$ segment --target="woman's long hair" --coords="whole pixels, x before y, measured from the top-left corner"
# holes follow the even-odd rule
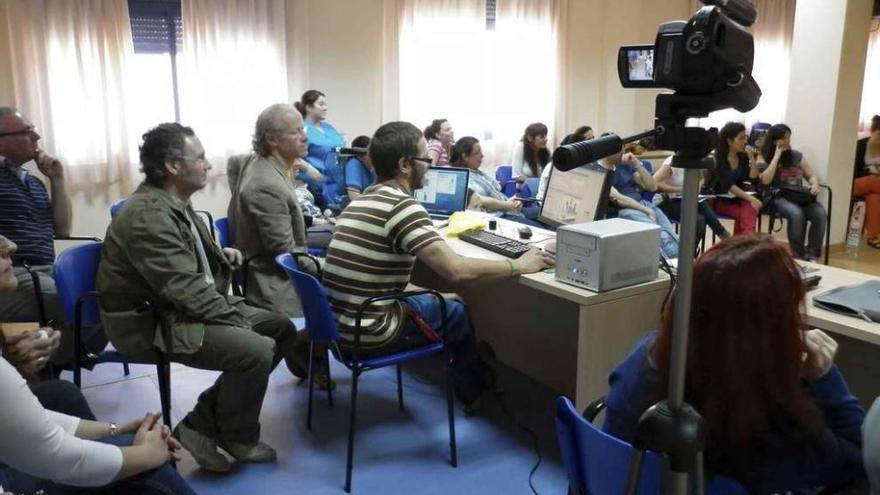
[[[768,460],[761,458],[761,452],[766,452],[766,441],[775,434],[811,447],[823,445],[823,422],[820,410],[805,390],[802,380],[803,333],[806,328],[804,313],[805,290],[797,267],[787,249],[766,234],[731,237],[715,245],[695,262],[687,360],[686,400],[700,412],[708,428],[707,462],[711,470],[732,475],[738,479],[747,480]],[[670,301],[664,311],[661,329],[652,350],[653,361],[665,385],[668,381],[674,301]]]
[[[786,133],[791,133],[791,129],[787,125],[779,123],[770,127],[766,133],[760,151],[761,155],[767,164],[772,161],[775,151],[777,141],[784,138]],[[788,167],[792,165],[791,150],[786,150],[782,152],[779,162],[779,166]]]
[[[480,142],[475,137],[469,136],[464,136],[456,141],[452,148],[450,159],[450,165],[458,167],[463,167],[467,166],[463,162],[466,157],[470,156],[473,151],[474,145]]]
[[[729,139],[734,139],[740,132],[744,132],[746,128],[743,124],[736,122],[729,122],[723,126],[718,135],[718,141],[715,153],[716,162],[719,164],[727,164],[728,155],[730,150],[728,142]]]
[[[304,118],[307,116],[307,107],[314,105],[319,98],[325,96],[325,94],[317,90],[312,89],[308,90],[302,94],[300,101],[294,102],[294,107],[301,113]]]
[[[546,148],[542,148],[536,152],[529,143],[529,140],[537,136],[545,136],[549,133],[546,125],[542,123],[532,123],[526,127],[522,139],[524,150],[524,159],[532,173],[533,178],[539,176],[543,167],[550,161],[550,151]]]
[[[434,119],[431,124],[426,127],[423,132],[424,135],[427,140],[440,139],[439,135],[441,128],[442,124],[448,120],[441,117],[441,119]]]

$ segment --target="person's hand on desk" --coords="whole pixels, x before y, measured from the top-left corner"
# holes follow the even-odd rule
[[[838,347],[837,342],[821,330],[815,329],[804,332],[804,345],[802,374],[805,379],[809,381],[815,381],[825,376],[833,364]]]
[[[555,257],[548,252],[537,249],[531,249],[520,257],[513,261],[516,274],[524,274],[535,273],[555,265]]]

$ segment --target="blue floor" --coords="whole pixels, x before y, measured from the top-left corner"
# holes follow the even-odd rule
[[[488,401],[476,416],[466,418],[456,404],[456,425],[459,465],[456,469],[449,464],[448,432],[441,362],[435,358],[404,368],[405,412],[397,410],[394,369],[377,370],[363,375],[359,383],[358,414],[353,493],[370,494],[532,494],[527,480],[537,459],[533,437],[514,421],[522,423],[535,432],[543,460],[532,480],[539,494],[566,494],[567,484],[557,445],[553,421],[555,393],[512,370],[503,367],[498,371],[506,390],[500,402]],[[350,381],[350,372],[334,362],[332,372],[338,385],[333,408],[328,408],[325,392],[317,396],[311,433],[305,426],[308,387],[290,375],[283,363],[273,373],[262,411],[262,439],[277,449],[279,460],[275,464],[237,465],[231,473],[218,476],[199,470],[187,453],[178,468],[200,494],[258,494],[269,493],[338,494],[343,493]],[[83,390],[99,419],[122,421],[143,415],[146,410],[159,410],[158,388],[153,367],[133,365],[131,377],[124,379],[120,365],[104,364],[83,375]],[[175,425],[194,404],[199,393],[213,381],[217,374],[174,365],[172,373],[172,414]]]

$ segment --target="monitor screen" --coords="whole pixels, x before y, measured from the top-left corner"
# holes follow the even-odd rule
[[[654,51],[652,47],[649,49],[631,49],[627,51],[628,67],[628,75],[630,81],[652,81],[653,77],[654,63],[653,59],[654,55]]]
[[[604,217],[610,191],[612,173],[599,165],[592,163],[564,172],[554,168],[551,172],[540,214],[539,221],[550,225],[557,226],[577,223],[590,222]]]
[[[413,197],[422,204],[429,213],[442,214],[451,214],[457,211],[462,211],[466,209],[468,196],[468,189],[469,169],[465,168],[443,167],[430,167],[424,179],[424,187],[413,192]]]

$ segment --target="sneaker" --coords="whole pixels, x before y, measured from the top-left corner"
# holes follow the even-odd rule
[[[214,439],[210,438],[191,428],[181,421],[173,431],[173,435],[192,456],[200,467],[205,470],[220,473],[228,472],[232,467],[231,463],[217,449],[217,443]]]
[[[277,459],[276,451],[270,446],[263,442],[259,442],[249,445],[240,443],[224,441],[220,446],[240,462],[261,463],[275,462]]]

